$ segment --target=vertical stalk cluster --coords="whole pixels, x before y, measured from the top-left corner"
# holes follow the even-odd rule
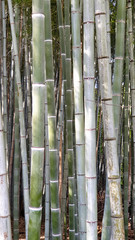
[[[25,221],[26,239],[27,237],[28,224],[29,212],[29,208],[28,210],[29,202],[29,195],[28,176],[27,158],[26,139],[26,134],[25,127],[24,114],[23,101],[21,84],[21,80],[20,69],[18,53],[17,42],[15,31],[14,21],[13,14],[12,4],[11,0],[8,0],[8,4],[10,19],[11,30],[13,43],[14,58],[16,67],[16,74],[18,93],[19,112],[20,136],[21,154],[22,163],[23,181],[23,187],[24,201],[25,217]]]
[[[107,170],[109,187],[110,197],[111,214],[112,226],[112,239],[125,239],[124,232],[124,226],[122,208],[121,189],[120,185],[119,168],[117,152],[117,143],[115,135],[115,129],[113,116],[112,97],[111,81],[110,76],[109,57],[107,43],[106,24],[106,20],[105,1],[95,0],[95,7],[96,29],[97,43],[98,59],[99,73],[101,84],[101,94],[103,114],[104,128],[104,137],[106,149],[107,165]]]

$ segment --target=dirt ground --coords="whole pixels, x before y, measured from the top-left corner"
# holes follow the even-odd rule
[[[103,215],[104,203],[104,193],[99,195],[98,196],[98,240],[102,239],[101,238],[102,228],[102,219]],[[19,240],[25,240],[25,226],[24,219],[22,216],[20,219],[19,230],[20,228]],[[134,239],[133,230],[131,230],[131,224],[129,221],[129,229],[128,240],[132,240]],[[41,235],[40,239],[44,239],[44,224],[42,221],[41,231]],[[68,240],[68,238],[66,239]]]

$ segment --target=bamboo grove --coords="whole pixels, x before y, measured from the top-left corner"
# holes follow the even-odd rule
[[[16,240],[20,239],[20,220],[25,222],[24,233],[26,240],[37,240],[41,238],[47,240],[61,240],[65,239],[74,240],[124,240],[131,239],[131,233],[135,240],[135,63],[134,59],[135,55],[135,1],[129,0],[43,0],[22,1],[0,0],[0,239]]]

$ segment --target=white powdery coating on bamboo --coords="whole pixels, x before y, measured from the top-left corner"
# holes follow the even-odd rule
[[[61,235],[61,233],[57,234],[52,234],[53,237],[60,237]]]
[[[45,18],[45,15],[41,13],[32,13],[32,18],[36,17],[40,17]]]
[[[32,150],[39,151],[44,151],[45,148],[32,147],[31,148]]]
[[[33,82],[32,87],[45,87],[45,84],[39,83],[34,83]]]
[[[29,207],[29,210],[34,211],[42,211],[42,207],[37,208],[33,207]]]

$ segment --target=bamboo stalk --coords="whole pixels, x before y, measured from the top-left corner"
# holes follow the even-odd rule
[[[116,136],[118,142],[118,138],[120,123],[120,114],[121,106],[120,108],[121,102],[121,88],[123,76],[123,65],[124,61],[125,43],[125,27],[126,9],[126,0],[118,0],[117,7],[117,24],[115,50],[115,54],[114,73],[113,92],[113,101],[114,107],[113,105],[114,113],[114,117]]]
[[[3,104],[2,111],[4,123],[3,129],[4,133],[5,145],[4,144],[5,148],[6,160],[7,170],[8,168],[8,154],[7,137],[7,75],[6,58],[6,23],[5,6],[5,0],[0,1],[2,2],[2,15],[3,31]]]
[[[95,83],[94,60],[94,1],[83,0],[83,5],[83,68],[84,90],[84,96],[85,118],[85,174],[86,202],[86,239],[97,239],[97,187],[96,164],[96,138],[95,115]]]
[[[2,123],[1,105],[0,103],[0,238],[2,239],[6,239],[10,240],[12,239],[11,232],[11,226],[10,213],[9,196],[8,189],[7,178],[6,161],[5,150],[4,143],[5,145],[4,139],[4,135]]]
[[[128,187],[128,178],[129,180],[128,173],[128,166],[129,162],[128,157],[128,122],[128,116],[129,108],[128,110],[129,97],[128,99],[129,91],[129,63],[128,46],[129,42],[128,37],[128,21],[127,23],[126,40],[126,55],[125,66],[126,70],[125,75],[125,92],[124,109],[124,140],[123,138],[124,144],[123,142],[124,146],[124,216],[125,234],[125,239],[127,240],[128,238]]]
[[[14,184],[13,189],[14,187],[13,193],[14,191],[13,211],[13,234],[14,240],[17,240],[19,237],[19,200],[20,182],[20,150],[19,139],[20,135],[19,126],[19,115],[18,98],[18,94],[16,80],[16,73],[15,75],[15,137],[14,156]],[[15,19],[16,33],[18,45],[19,47],[19,16],[20,12],[17,3],[15,6]]]
[[[48,113],[48,117],[49,139],[49,148],[50,170],[50,189],[51,197],[50,195],[51,201],[51,212],[52,234],[52,239],[61,239],[61,220],[59,202],[59,194],[58,196],[59,190],[59,185],[58,178],[59,180],[58,165],[58,145],[56,137],[56,123],[55,106],[54,85],[54,76],[53,57],[52,40],[51,19],[51,9],[50,0],[45,0],[45,16],[47,20],[45,22],[45,47],[46,69],[46,77],[47,93]],[[49,237],[49,226],[48,226],[45,233],[47,238]],[[46,202],[49,197],[50,196],[46,195]],[[46,181],[48,182],[48,180],[46,177]],[[46,209],[47,212],[50,209]],[[47,226],[47,222],[46,220],[46,224]]]
[[[108,182],[108,178],[106,175],[106,186],[105,201],[104,214],[102,224],[102,240],[110,240],[111,236],[111,211],[110,206],[109,189]],[[109,0],[106,0],[106,17],[107,23],[106,21],[107,38],[107,42],[109,58],[110,68],[110,79],[112,79],[111,72],[111,45],[110,28],[110,11]],[[107,176],[107,173],[106,174]]]
[[[66,52],[66,77],[67,81],[66,96],[66,102],[67,110],[66,108],[67,118],[66,122],[67,128],[67,156],[68,174],[68,194],[69,200],[68,198],[69,218],[69,239],[75,239],[75,196],[74,198],[75,190],[75,175],[74,158],[73,139],[73,106],[72,102],[73,96],[72,88],[71,73],[71,49],[70,30],[70,1],[65,0],[64,3],[64,8],[65,16],[64,14],[65,24],[65,36],[66,42],[65,46]]]
[[[112,99],[112,94],[110,74],[109,60],[109,56],[107,44],[106,21],[105,1],[96,0],[95,3],[96,30],[97,41],[98,59],[99,71],[99,75],[101,83],[101,94],[103,114],[104,130],[104,137],[106,150],[107,164],[107,171],[109,187],[110,197],[111,214],[112,228],[112,239],[125,239],[124,232],[124,226],[122,208],[121,189],[120,185],[119,168],[117,152],[117,144],[115,134],[114,118],[113,114]]]
[[[29,221],[28,240],[36,239],[38,240],[40,237],[41,224],[42,206],[42,199],[43,177],[44,155],[44,144],[45,114],[45,70],[44,41],[44,23],[45,19],[44,12],[44,2],[42,1],[32,0],[32,30],[33,52],[33,72],[32,95],[32,137],[31,160],[31,169],[30,186],[30,190]]]
[[[80,30],[80,9],[79,0],[72,0],[71,3],[71,11],[72,33],[72,37],[73,59],[73,76],[74,92],[74,96],[75,118],[75,128],[76,150],[76,156],[77,178],[77,184],[78,198],[79,228],[79,236],[81,240],[86,239],[86,209],[85,188],[85,150],[84,145],[85,141],[84,136],[84,124],[83,103],[83,93],[82,72],[82,66],[81,51]]]
[[[128,21],[129,27],[128,31],[129,41],[129,52],[130,70],[130,76],[131,86],[130,84],[131,90],[131,95],[132,109],[131,113],[132,117],[132,121],[133,139],[134,156],[133,163],[133,188],[132,192],[133,196],[132,195],[133,207],[133,222],[134,232],[135,230],[135,200],[134,202],[135,196],[135,187],[134,189],[135,183],[135,118],[134,120],[135,112],[135,73],[134,66],[135,68],[134,57],[134,40],[133,31],[132,14],[132,1],[128,0],[127,6],[128,16]]]

